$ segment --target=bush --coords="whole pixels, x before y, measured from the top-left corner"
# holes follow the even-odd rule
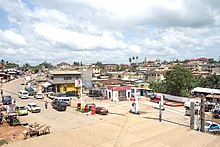
[[[4,139],[0,138],[0,146],[5,145],[3,144],[8,144],[8,142]]]

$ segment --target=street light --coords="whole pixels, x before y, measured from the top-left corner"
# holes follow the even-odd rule
[[[212,93],[213,104],[214,102],[214,94],[213,89],[211,95]],[[213,123],[213,114],[212,116],[212,125]],[[212,106],[213,106],[213,105],[212,104]]]

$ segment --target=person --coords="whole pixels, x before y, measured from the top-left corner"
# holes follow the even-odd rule
[[[1,88],[1,95],[3,95],[3,90]]]
[[[47,109],[48,103],[46,99],[45,104],[45,109]]]
[[[13,103],[16,104],[16,99],[14,97]]]

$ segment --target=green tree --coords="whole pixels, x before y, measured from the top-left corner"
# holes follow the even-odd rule
[[[187,96],[191,93],[190,92],[192,86],[190,84],[193,79],[193,75],[192,74],[189,70],[184,68],[179,65],[178,65],[174,67],[173,68],[173,69],[165,74],[165,85],[166,93],[167,93],[178,96]]]
[[[220,75],[219,75],[213,74],[215,75],[211,75],[206,78],[205,77],[201,83],[201,87],[209,88],[220,89]]]
[[[132,60],[130,57],[129,59],[130,65],[132,61]]]
[[[96,64],[100,69],[104,69],[104,67],[102,63],[103,62],[97,62]]]
[[[133,61],[135,60],[135,56],[132,57]]]
[[[110,73],[106,73],[105,76],[109,76],[107,77],[112,78],[113,76],[114,75]]]

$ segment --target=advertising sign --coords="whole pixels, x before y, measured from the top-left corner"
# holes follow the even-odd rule
[[[81,87],[82,85],[82,81],[80,80],[75,80],[75,87]]]

